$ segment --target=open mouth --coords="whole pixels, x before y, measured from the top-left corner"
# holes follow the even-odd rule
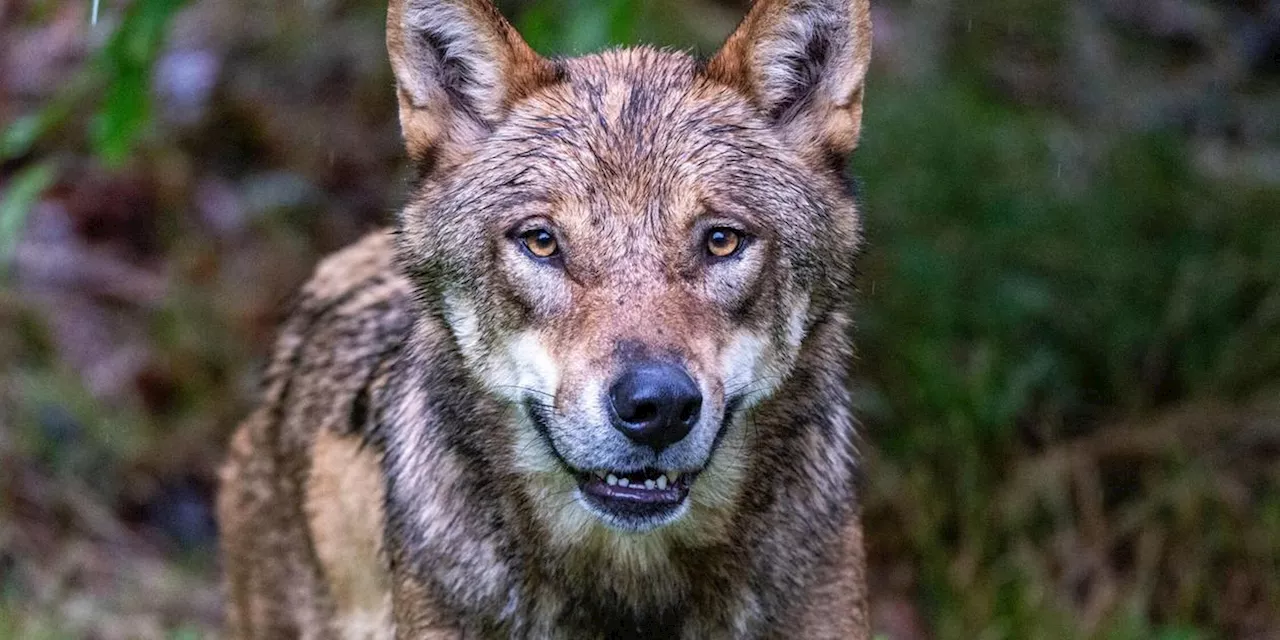
[[[632,532],[646,531],[670,523],[684,513],[687,506],[690,489],[699,472],[663,471],[650,467],[637,471],[601,470],[586,472],[577,470],[559,453],[551,436],[544,407],[536,403],[528,402],[525,407],[535,427],[545,439],[552,453],[565,469],[576,478],[582,498],[589,509],[615,528]]]
[[[599,471],[578,474],[579,487],[586,499],[606,514],[623,521],[664,519],[677,513],[687,498],[695,473],[666,472],[648,468],[637,472]]]

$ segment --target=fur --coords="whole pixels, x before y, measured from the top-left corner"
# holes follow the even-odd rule
[[[868,638],[863,548],[858,515],[858,450],[849,390],[851,295],[862,224],[837,162],[856,146],[871,35],[866,0],[760,0],[722,50],[708,61],[642,47],[553,62],[537,56],[491,6],[481,0],[392,0],[387,35],[406,146],[421,175],[393,230],[374,234],[322,263],[284,327],[266,379],[262,404],[234,436],[218,500],[234,637]],[[705,398],[690,435],[660,452],[638,446],[608,425],[605,388],[629,362],[654,357],[680,362]],[[576,473],[645,467],[698,474],[680,510],[641,525],[620,521],[583,500]],[[706,261],[698,240],[718,224],[743,229],[750,241],[731,260]],[[561,251],[553,262],[522,254],[516,236],[531,225],[554,229]]]

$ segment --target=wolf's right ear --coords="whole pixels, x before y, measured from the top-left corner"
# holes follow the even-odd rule
[[[854,150],[860,133],[863,88],[871,55],[871,26],[869,0],[755,0],[746,18],[706,66],[706,76],[741,90],[791,138],[806,149],[843,154]]]
[[[425,162],[464,148],[482,138],[506,116],[511,105],[537,88],[556,81],[556,67],[529,46],[489,0],[389,0],[387,23],[387,46],[397,86],[401,126],[408,153],[416,162]]]

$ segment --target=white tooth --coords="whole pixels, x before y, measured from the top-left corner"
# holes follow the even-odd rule
[[[618,479],[618,485],[622,487],[628,487],[630,484],[630,480],[626,477]]]
[[[644,483],[646,490],[653,490],[656,485],[655,481],[651,479],[646,479]]]
[[[666,475],[660,475],[657,479],[656,483],[656,487],[660,490],[665,490],[668,485],[668,480]]]
[[[673,484],[677,481],[680,476],[680,472],[669,472],[666,476],[669,482]]]
[[[608,485],[613,486],[619,484],[619,480],[614,474],[610,473],[607,477],[606,481]]]
[[[601,479],[605,479],[605,472],[601,471],[597,471],[595,472],[594,472],[597,477]]]

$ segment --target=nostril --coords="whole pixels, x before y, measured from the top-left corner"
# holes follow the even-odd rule
[[[693,421],[700,408],[700,403],[687,403],[683,408],[678,419],[683,423],[689,423]]]
[[[658,416],[658,407],[652,403],[640,403],[635,407],[630,416],[624,418],[629,422],[639,424],[648,423]]]

